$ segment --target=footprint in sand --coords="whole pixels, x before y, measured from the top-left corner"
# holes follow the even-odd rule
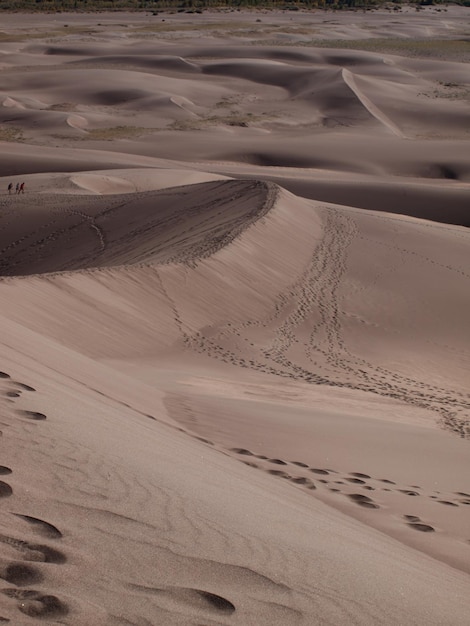
[[[47,416],[42,413],[34,411],[24,410],[20,410],[16,412],[22,416],[29,419],[37,421],[40,420],[46,420]]]
[[[36,567],[23,562],[12,562],[7,565],[0,566],[0,577],[17,588],[8,588],[0,590],[2,594],[17,601],[17,608],[27,616],[44,620],[53,620],[56,624],[56,619],[68,614],[69,610],[68,606],[54,595],[45,594],[43,590],[25,589],[17,589],[23,587],[43,582],[44,578],[43,573]],[[67,559],[63,553],[46,545],[31,543],[0,534],[0,542],[13,547],[19,551],[24,561],[33,561],[39,563],[47,563],[60,564],[65,563]],[[18,514],[13,514],[32,526],[34,531],[53,539],[62,538],[62,533],[53,525],[34,517]]]
[[[362,494],[348,494],[348,497],[357,504],[365,508],[377,509],[380,508],[371,498]]]
[[[435,529],[431,526],[426,524],[420,523],[408,523],[408,526],[412,528],[421,532],[435,532]]]
[[[42,582],[43,576],[38,569],[22,563],[9,563],[7,566],[0,568],[0,578],[16,586],[23,586]]]
[[[222,614],[229,615],[235,612],[236,608],[234,604],[225,598],[216,594],[202,590],[191,588],[176,587],[158,588],[147,587],[140,585],[129,584],[129,587],[134,590],[143,592],[147,594],[154,595],[174,601],[178,601],[192,608],[209,611],[216,614]]]
[[[270,470],[267,470],[267,473],[272,475],[288,479],[289,479],[293,478],[286,472],[281,470],[268,469]]]
[[[231,451],[236,453],[237,454],[251,456],[255,456],[252,452],[246,449],[242,448],[232,448]]]
[[[0,371],[0,379],[7,379],[11,378],[10,375],[4,372]]]
[[[42,544],[29,543],[29,542],[4,535],[0,535],[0,542],[1,542],[14,548],[20,552],[23,560],[27,561],[48,563],[61,564],[65,563],[67,559],[63,553],[49,546]]]
[[[12,473],[12,471],[9,467],[5,466],[0,466],[0,475],[7,475]]]
[[[67,615],[69,610],[66,604],[61,601],[54,595],[45,595],[42,591],[30,590],[4,589],[0,592],[11,598],[18,600],[18,609],[27,616],[34,618],[56,618]]]
[[[29,524],[33,526],[33,528],[37,533],[49,538],[55,539],[62,538],[62,534],[56,527],[49,523],[40,519],[26,515],[14,513],[15,516],[25,521]]]
[[[14,381],[11,382],[21,389],[32,392],[35,392],[36,390],[36,389],[26,384],[20,382]]]
[[[403,516],[407,521],[407,525],[415,530],[422,532],[435,532],[435,529],[431,526],[427,524],[422,523],[421,519],[417,516],[411,515],[405,515]]]
[[[321,475],[329,475],[330,472],[324,469],[322,469],[310,468],[310,472]]]
[[[10,485],[4,481],[0,481],[0,498],[4,497],[8,497],[12,495],[13,491]]]

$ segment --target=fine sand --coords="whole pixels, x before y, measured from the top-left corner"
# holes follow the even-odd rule
[[[15,625],[125,626],[468,625],[470,612],[470,288],[470,79],[469,8],[429,8],[423,11],[327,12],[242,12],[39,15],[0,14],[0,574],[0,622]]]

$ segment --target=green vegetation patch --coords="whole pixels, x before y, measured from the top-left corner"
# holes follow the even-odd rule
[[[156,131],[158,129],[130,126],[116,126],[114,127],[110,127],[88,130],[86,135],[81,139],[86,140],[107,141],[119,139],[127,139],[136,137]]]
[[[21,129],[14,127],[10,127],[0,126],[0,141],[15,142],[19,142],[23,141],[23,133]]]
[[[226,116],[213,116],[202,118],[197,118],[186,120],[179,120],[170,124],[168,128],[171,130],[187,131],[188,130],[199,130],[211,126],[223,125],[241,127],[248,127],[258,122],[273,118],[270,116],[265,115],[261,116],[257,116],[250,113],[241,114],[234,112]]]
[[[395,54],[405,56],[442,59],[453,58],[461,60],[470,60],[470,40],[464,39],[451,40],[449,39],[426,39],[376,38],[377,39],[355,40],[312,40],[309,45],[317,47],[360,50],[383,53]]]

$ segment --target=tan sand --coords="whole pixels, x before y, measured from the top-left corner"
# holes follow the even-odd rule
[[[470,568],[469,393],[470,166],[467,49],[459,44],[468,26],[468,10],[452,7],[445,10],[359,13],[235,12],[188,14],[2,15],[0,42],[2,82],[0,93],[0,301],[1,345],[0,618],[13,624],[251,626],[337,624],[468,625]],[[7,184],[25,181],[25,194],[8,195]]]

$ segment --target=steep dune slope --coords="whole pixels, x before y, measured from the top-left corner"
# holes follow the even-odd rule
[[[24,280],[8,280],[1,286],[9,295],[3,306],[5,311],[22,301],[21,319],[28,319],[30,309],[37,310],[31,322],[40,325],[47,319],[49,306],[64,310],[58,323],[53,319],[40,328],[74,348],[100,359],[126,358],[128,352],[158,355],[160,349],[175,345],[231,363],[296,380],[362,390],[394,398],[435,411],[447,425],[466,437],[469,404],[464,392],[468,360],[466,314],[468,307],[468,233],[466,229],[377,213],[369,213],[306,201],[264,183],[249,181],[221,181],[137,195],[112,196],[112,200],[89,196],[75,197],[65,210],[54,205],[37,210],[34,195],[28,198],[31,208],[30,231],[17,238],[20,221],[14,211],[4,218],[3,265],[6,274],[31,272],[32,268],[50,272],[117,265],[127,267],[43,276]],[[69,315],[96,319],[96,325],[70,328]]]
[[[14,199],[2,216],[3,229],[0,236],[1,270],[2,275],[17,275],[60,271],[149,262],[168,263],[174,261],[189,263],[213,253],[225,245],[269,210],[276,194],[275,188],[255,181],[247,182],[206,182],[200,185],[140,194],[116,195],[111,198],[98,196],[84,197],[29,195],[26,208],[22,197]],[[86,177],[77,177],[86,183]]]
[[[179,429],[154,417],[162,410],[155,390],[82,357],[2,316],[2,327],[9,338],[2,341],[2,377],[0,381],[3,440],[9,444],[2,453],[2,465],[0,528],[4,562],[2,572],[1,617],[21,626],[41,623],[86,626],[161,623],[172,625],[211,624],[306,625],[356,621],[362,624],[392,624],[398,619],[417,626],[425,622],[436,626],[451,617],[452,623],[464,625],[469,611],[466,575],[432,560],[332,510],[305,493],[248,468]],[[144,413],[146,404],[152,407],[151,420]],[[256,516],[245,514],[254,507]]]
[[[100,196],[56,197],[63,208],[32,194],[20,198],[31,219],[22,239],[20,222],[13,212],[5,217],[2,243],[8,271],[31,272],[39,258],[50,273],[4,277],[0,282],[0,318],[3,330],[0,393],[3,439],[10,444],[3,452],[1,531],[6,548],[2,616],[24,626],[43,620],[76,625],[145,623],[271,625],[333,623],[389,624],[393,623],[464,624],[469,611],[465,567],[465,494],[448,496],[455,510],[442,517],[428,508],[447,509],[427,497],[424,479],[412,521],[402,524],[404,487],[363,492],[366,473],[343,479],[343,470],[263,455],[281,437],[285,454],[293,454],[286,429],[322,423],[317,394],[325,393],[333,407],[348,399],[356,415],[342,409],[345,422],[371,442],[375,431],[358,414],[366,401],[390,413],[400,411],[423,420],[389,431],[406,438],[416,431],[425,443],[440,441],[440,455],[426,461],[427,447],[402,448],[401,470],[407,475],[418,461],[440,469],[446,464],[461,471],[464,441],[433,429],[434,415],[463,435],[467,435],[468,406],[457,363],[465,361],[465,318],[456,314],[451,327],[442,318],[435,286],[446,291],[442,305],[456,311],[464,308],[468,235],[464,229],[310,202],[263,182],[220,181],[158,192],[107,197],[108,214]],[[248,393],[240,403],[230,393],[204,390],[196,379],[211,371],[211,386],[230,383]],[[248,415],[253,449],[234,449],[228,419],[242,439]],[[371,446],[361,448],[363,468],[377,468]],[[381,465],[387,469],[397,448],[390,436],[391,449],[381,451]],[[262,395],[287,394],[267,412]],[[333,440],[338,416],[328,415],[329,441]],[[210,439],[196,434],[214,420]],[[328,482],[335,471],[337,487],[328,494]],[[304,395],[305,402],[289,402],[289,394]],[[314,439],[309,438],[312,457],[319,453]],[[370,525],[397,538],[401,543],[371,529]],[[447,562],[442,564],[408,546]],[[252,401],[243,410],[251,386]]]

